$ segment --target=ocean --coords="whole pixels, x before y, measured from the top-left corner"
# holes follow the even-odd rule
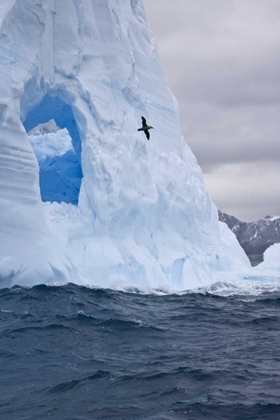
[[[220,293],[215,288],[177,295],[167,295],[160,293],[143,294],[136,290],[124,292],[84,287],[70,284],[63,286],[50,286],[42,285],[31,288],[0,289],[0,420],[64,420],[127,419],[250,420],[280,420],[280,291],[266,291],[253,295],[249,293]]]

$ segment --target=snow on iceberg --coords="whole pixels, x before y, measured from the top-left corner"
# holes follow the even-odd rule
[[[45,282],[63,282],[72,281],[108,287],[125,285],[181,290],[211,283],[215,271],[231,266],[229,256],[225,259],[216,209],[206,191],[201,171],[190,149],[181,136],[177,103],[167,86],[140,0],[3,0],[0,6],[0,230],[0,283],[3,287],[15,284],[28,285]],[[70,200],[64,202],[50,189],[47,198],[53,203],[42,203],[38,173],[42,170],[42,142],[53,137],[49,135],[38,143],[33,141],[34,151],[26,133],[51,119],[55,120],[57,126],[68,131],[80,170],[81,183],[77,205]],[[143,133],[137,131],[143,114],[155,128],[148,143]],[[67,179],[62,172],[63,188],[67,188]],[[62,156],[63,144],[55,150]]]

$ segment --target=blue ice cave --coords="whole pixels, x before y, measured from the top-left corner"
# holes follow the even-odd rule
[[[30,141],[38,161],[40,170],[40,186],[42,201],[46,202],[51,201],[71,203],[76,205],[78,201],[81,182],[83,176],[81,165],[81,142],[75,119],[71,107],[57,96],[46,95],[41,103],[30,110],[23,124],[27,133],[34,128],[53,119],[61,130],[56,133],[52,133],[39,136],[30,136]]]

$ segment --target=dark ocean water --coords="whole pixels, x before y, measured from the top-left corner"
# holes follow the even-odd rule
[[[92,289],[71,285],[56,287],[38,286],[31,289],[17,288],[0,290],[0,420],[25,420],[154,419],[273,420],[280,419],[280,293],[267,293],[257,297],[241,296],[221,297],[210,293],[160,296]]]

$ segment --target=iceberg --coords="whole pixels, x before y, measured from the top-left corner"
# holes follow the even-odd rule
[[[254,268],[254,275],[275,277],[279,279],[280,263],[280,243],[275,243],[265,250],[264,255],[264,261]]]
[[[220,230],[217,211],[206,190],[201,171],[193,154],[181,135],[178,106],[167,85],[151,32],[147,25],[142,2],[137,0],[2,0],[0,6],[0,251],[0,286],[5,287],[17,284],[31,286],[38,283],[73,282],[104,287],[136,287],[181,290],[202,286],[212,282],[216,272],[234,268],[239,255],[236,251],[233,259],[225,253],[223,236],[231,240],[224,227]],[[26,134],[53,119],[60,130],[55,133],[34,132],[38,137]],[[154,126],[149,142],[138,130],[142,115]]]
[[[251,265],[249,259],[244,250],[240,245],[238,240],[235,234],[228,227],[226,223],[220,221],[219,223],[220,227],[222,247],[224,252],[224,257],[222,260],[223,267],[220,267],[221,271],[230,271],[234,273],[239,273],[246,272],[251,269]]]
[[[29,135],[39,135],[51,133],[55,133],[61,129],[56,125],[54,119],[51,120],[42,124],[40,124],[36,127],[31,130],[28,134]]]

